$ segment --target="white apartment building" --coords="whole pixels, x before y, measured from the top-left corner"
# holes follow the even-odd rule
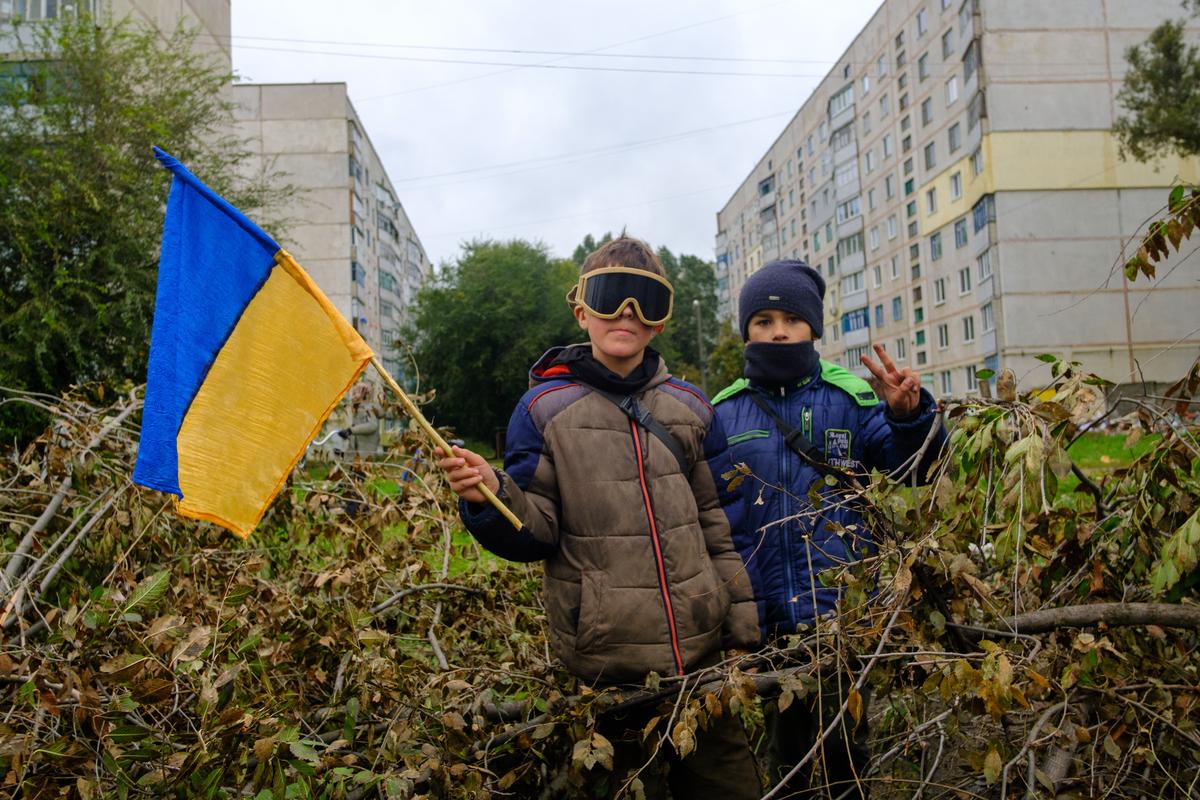
[[[1164,202],[1174,180],[1200,181],[1200,161],[1173,159],[1154,165],[1122,162],[1112,133],[1127,46],[1143,41],[1160,21],[1184,15],[1177,0],[886,0],[717,216],[716,259],[721,313],[735,318],[737,296],[748,275],[772,258],[798,258],[821,270],[828,284],[823,355],[865,375],[858,358],[879,342],[898,363],[916,368],[935,395],[963,394],[974,389],[976,369],[1010,367],[1023,378],[1042,365],[1035,356],[1048,352],[1084,363],[1084,367],[1116,382],[1176,380],[1190,365],[1200,345],[1200,262],[1181,259],[1160,269],[1157,281],[1126,281],[1120,271],[1123,244]]]

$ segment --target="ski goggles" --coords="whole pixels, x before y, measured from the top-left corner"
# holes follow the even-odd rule
[[[627,267],[608,267],[581,274],[578,284],[567,293],[568,304],[581,306],[594,316],[604,319],[614,319],[620,316],[627,305],[632,304],[637,317],[647,326],[662,325],[671,318],[673,306],[673,287],[667,279],[654,273]]]

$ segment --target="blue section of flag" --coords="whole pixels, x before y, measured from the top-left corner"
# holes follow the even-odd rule
[[[156,158],[174,174],[164,224],[141,435],[133,479],[136,483],[179,496],[177,436],[185,414],[214,360],[248,304],[270,274],[279,246],[239,211],[217,195],[172,157],[155,147]]]

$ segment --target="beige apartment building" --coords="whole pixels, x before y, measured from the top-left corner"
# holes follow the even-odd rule
[[[250,167],[269,169],[296,189],[291,202],[277,214],[288,221],[288,230],[270,232],[295,256],[399,380],[406,374],[404,361],[394,346],[416,292],[432,272],[432,266],[351,101],[346,83],[260,85],[236,83],[229,86],[235,110],[235,130],[258,156],[259,163]],[[86,10],[101,20],[130,18],[162,31],[172,31],[181,24],[198,32],[194,47],[213,54],[217,67],[231,71],[231,0],[0,0],[0,24],[15,19],[33,24]]]
[[[283,173],[298,190],[283,214],[288,220],[288,248],[379,355],[390,372],[397,377],[405,374],[404,361],[395,346],[415,293],[432,272],[432,266],[351,101],[345,83],[233,85],[238,133],[255,146],[265,166]]]
[[[1143,41],[1161,20],[1184,16],[1178,0],[886,0],[717,216],[716,261],[721,312],[735,318],[737,296],[748,275],[772,258],[801,258],[822,271],[828,284],[823,355],[865,375],[858,357],[881,343],[898,364],[915,368],[935,395],[963,394],[974,389],[976,369],[1010,367],[1023,379],[1039,379],[1037,355],[1048,352],[1073,360],[1115,382],[1176,380],[1192,362],[1200,345],[1200,261],[1180,259],[1160,269],[1157,281],[1126,282],[1120,270],[1123,245],[1164,202],[1174,180],[1200,181],[1200,161],[1174,159],[1151,165],[1121,161],[1112,135],[1127,46]]]

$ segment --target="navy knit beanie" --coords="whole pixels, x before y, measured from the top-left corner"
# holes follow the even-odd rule
[[[770,262],[752,274],[745,283],[739,295],[739,328],[744,340],[748,340],[748,324],[754,313],[765,309],[779,309],[793,313],[809,324],[816,339],[823,336],[823,301],[826,285],[820,273],[799,260],[778,260]]]

